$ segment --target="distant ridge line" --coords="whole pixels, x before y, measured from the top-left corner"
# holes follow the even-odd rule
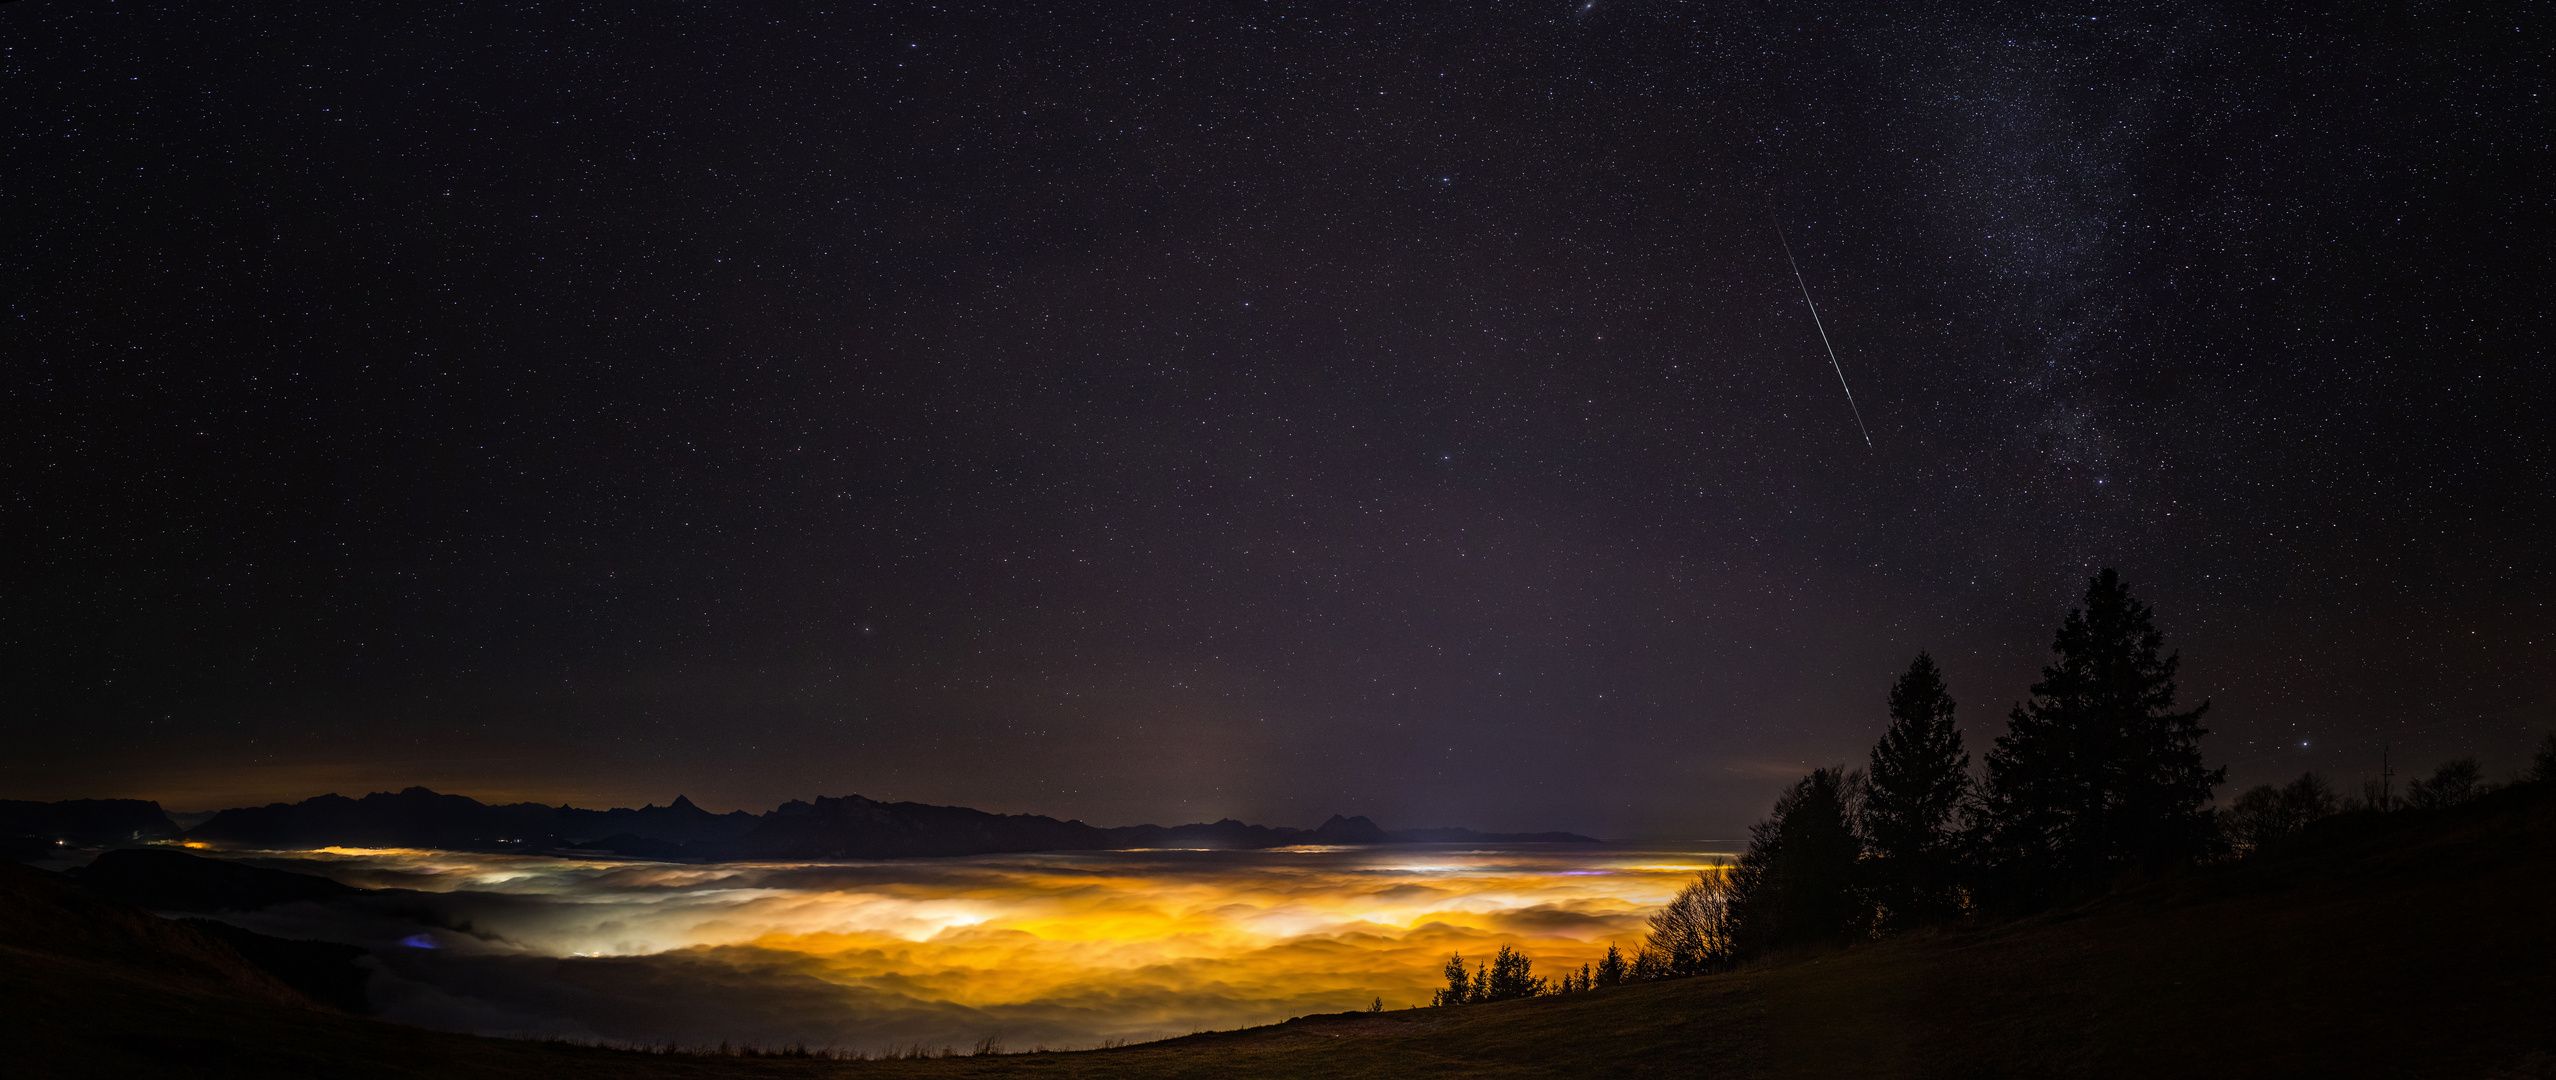
[[[1254,825],[1231,819],[1166,827],[1150,824],[1107,828],[1039,815],[990,813],[969,808],[905,802],[885,803],[854,795],[790,801],[760,816],[741,811],[713,815],[679,794],[670,805],[593,810],[528,802],[497,805],[419,786],[352,799],[335,793],[290,803],[222,810],[184,834],[187,841],[230,846],[305,848],[330,846],[413,847],[462,850],[591,852],[638,858],[719,861],[766,859],[870,859],[1145,848],[1259,849],[1312,844],[1352,846],[1416,843],[1601,843],[1596,839],[1566,832],[1486,833],[1458,827],[1388,831],[1366,817],[1334,815],[1314,830]]]

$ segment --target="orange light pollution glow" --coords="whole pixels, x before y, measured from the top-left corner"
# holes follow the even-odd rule
[[[1426,1004],[1449,952],[1485,959],[1504,943],[1528,952],[1543,975],[1597,961],[1611,941],[1636,948],[1648,913],[1727,849],[1690,846],[1501,849],[1422,847],[1060,853],[878,863],[676,865],[396,850],[231,853],[364,886],[429,892],[360,918],[299,904],[241,918],[264,932],[361,941],[384,954],[373,994],[388,1018],[494,1034],[541,1033],[620,1041],[796,1041],[852,1048],[973,1043],[991,1035],[1016,1048],[1086,1046],[1266,1023],[1301,1014]],[[422,898],[435,913],[407,924]]]

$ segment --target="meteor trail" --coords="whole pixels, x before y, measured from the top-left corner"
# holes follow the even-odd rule
[[[1776,216],[1770,205],[1770,216],[1773,220],[1789,265],[1793,271],[1820,336],[1825,347],[1857,423],[1859,431],[1865,439],[1869,449],[1875,448],[1854,400],[1837,358],[1807,288],[1806,282],[1790,249],[1781,226],[1780,217]]]

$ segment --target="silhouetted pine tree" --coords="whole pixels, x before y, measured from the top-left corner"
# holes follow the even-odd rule
[[[1752,828],[1751,844],[1729,876],[1730,950],[1732,956],[1748,956],[1791,945],[1846,941],[1869,932],[1872,910],[1854,885],[1862,845],[1849,826],[1844,793],[1846,778],[1842,769],[1820,769],[1798,782],[1777,800],[1771,816]]]
[[[1458,952],[1451,955],[1441,972],[1447,981],[1446,988],[1435,993],[1432,1002],[1433,1007],[1468,1004],[1473,999],[1472,992],[1473,981]]]
[[[1499,949],[1488,969],[1479,1001],[1505,1001],[1534,996],[1545,992],[1547,980],[1532,976],[1532,960],[1523,953],[1505,945]]]
[[[1931,656],[1921,651],[1887,695],[1892,723],[1872,752],[1861,816],[1865,838],[1873,857],[1863,868],[1874,899],[1890,926],[1903,927],[1941,919],[1959,911],[1953,871],[1956,840],[1954,817],[1967,795],[1969,760],[1954,720],[1955,705]]]
[[[1630,970],[1629,964],[1616,944],[1610,943],[1609,949],[1595,969],[1596,985],[1604,987],[1618,986],[1627,983]]]
[[[2556,734],[2550,734],[2533,753],[2531,766],[2524,774],[2524,780],[2535,782],[2547,782],[2556,781]]]
[[[2162,640],[2148,608],[2133,598],[2114,570],[2104,569],[2090,581],[2083,609],[2071,609],[2053,643],[2057,660],[2030,689],[2035,698],[2011,711],[2008,729],[1988,755],[1975,839],[2000,903],[2024,907],[2102,890],[2124,868],[2155,870],[2205,854],[2214,842],[2213,820],[2205,807],[2226,770],[2205,768],[2199,746],[2208,702],[2187,712],[2175,712],[2177,656],[2159,656]]]

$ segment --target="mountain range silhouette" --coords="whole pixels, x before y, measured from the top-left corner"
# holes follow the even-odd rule
[[[223,810],[185,834],[187,840],[227,846],[276,848],[411,847],[490,851],[575,851],[657,859],[868,859],[1137,848],[1256,849],[1300,845],[1366,845],[1404,843],[1596,843],[1592,838],[1564,832],[1484,833],[1458,827],[1390,832],[1365,817],[1335,815],[1313,830],[1255,825],[1231,819],[1174,826],[1101,827],[1039,815],[990,813],[964,807],[877,801],[854,795],[790,801],[760,816],[741,811],[715,815],[679,795],[669,805],[597,810],[529,803],[493,805],[420,787],[354,799],[331,793],[299,802]]]

